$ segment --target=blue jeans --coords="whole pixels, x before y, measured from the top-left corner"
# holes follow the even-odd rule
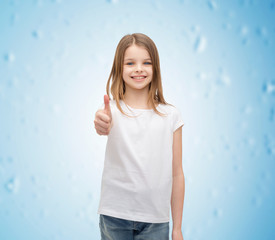
[[[101,240],[169,240],[169,222],[161,223],[151,223],[132,221],[113,217],[105,215],[100,214],[99,224],[101,235]]]

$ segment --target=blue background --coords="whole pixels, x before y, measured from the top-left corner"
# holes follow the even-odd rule
[[[97,210],[107,137],[97,135],[93,123],[95,111],[102,105],[107,81],[112,65],[116,47],[119,41],[125,34],[139,32],[146,34],[153,39],[159,51],[165,100],[179,108],[185,123],[183,130],[183,166],[186,182],[182,229],[185,240],[202,240],[275,239],[275,140],[274,135],[275,113],[275,0],[259,0],[207,1],[203,0],[141,1],[114,0],[108,1],[90,1],[40,0],[14,1],[2,0],[0,4],[0,219],[0,240],[64,239],[100,239]]]

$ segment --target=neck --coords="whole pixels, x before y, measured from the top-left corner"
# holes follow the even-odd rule
[[[124,100],[126,104],[134,108],[139,108],[148,109],[152,107],[148,106],[147,100],[148,98],[148,87],[141,90],[137,90],[129,88],[127,88],[125,93]]]

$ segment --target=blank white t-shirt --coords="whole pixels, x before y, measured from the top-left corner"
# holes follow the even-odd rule
[[[153,109],[134,109],[124,103],[121,99],[120,104],[122,108],[126,113],[138,117],[130,118],[122,114],[117,107],[115,100],[110,100],[110,106],[112,114],[113,125],[109,134],[106,146],[104,166],[102,177],[100,201],[98,209],[98,213],[128,220],[153,223],[158,223],[169,222],[172,185],[173,132],[184,124],[182,119],[181,114],[177,108],[169,105],[160,104],[156,107],[160,112],[168,115],[163,117],[155,113]],[[104,103],[101,108],[104,109]]]

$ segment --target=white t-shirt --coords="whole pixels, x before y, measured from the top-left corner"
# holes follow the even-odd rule
[[[124,103],[121,99],[120,104],[124,112],[133,116],[139,116],[134,118],[130,118],[122,114],[117,107],[115,100],[110,100],[110,106],[112,114],[113,125],[109,134],[106,147],[104,166],[101,185],[101,192],[98,213],[128,220],[153,223],[158,223],[169,222],[170,212],[170,204],[172,189],[172,184],[173,132],[184,124],[182,120],[181,114],[177,108],[169,105],[160,104],[156,107],[161,113],[168,114],[167,118],[156,114],[153,109],[134,109]],[[101,108],[104,109],[104,103]],[[128,110],[127,105],[131,111]]]

